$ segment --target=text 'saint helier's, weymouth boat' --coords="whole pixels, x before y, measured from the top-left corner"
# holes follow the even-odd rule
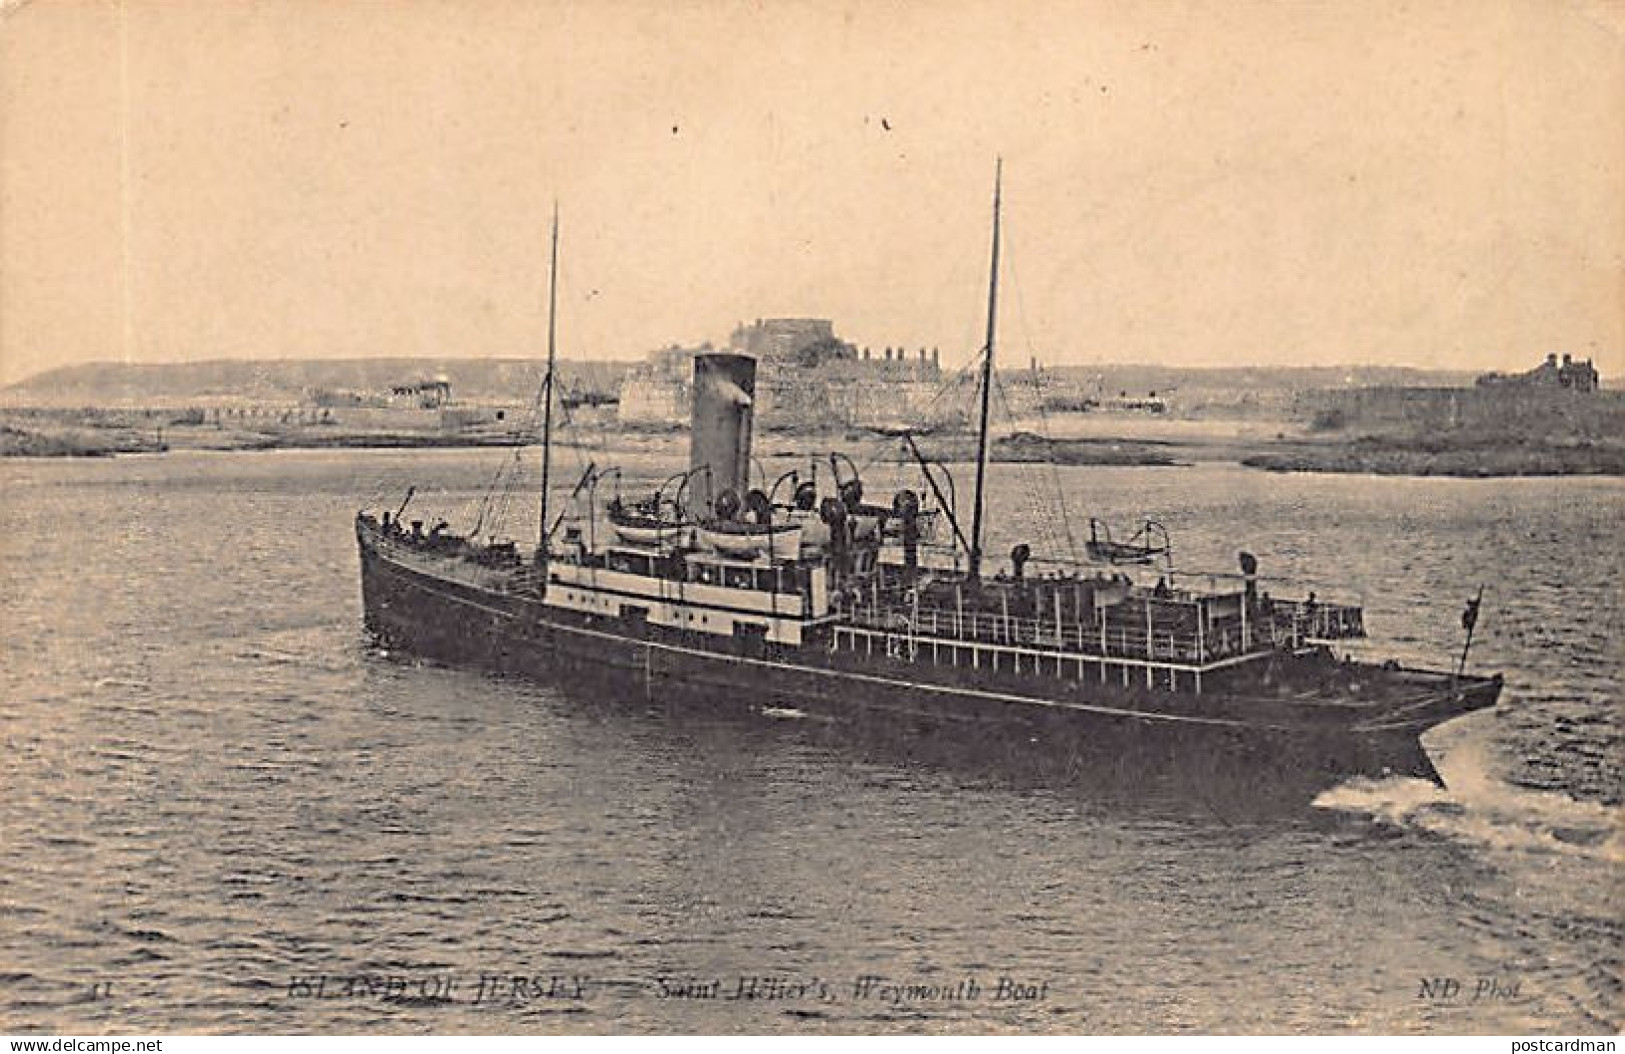
[[[980,360],[980,431],[968,526],[945,467],[927,459],[907,436],[921,482],[884,505],[864,504],[862,481],[832,458],[824,483],[789,472],[771,487],[751,487],[755,361],[739,354],[703,354],[694,359],[690,467],[645,501],[595,508],[596,482],[607,474],[589,467],[573,498],[575,513],[548,515],[555,353],[552,317],[542,431],[542,536],[533,553],[403,524],[401,511],[356,516],[366,625],[389,645],[441,661],[473,663],[560,681],[630,684],[653,697],[841,716],[893,713],[909,721],[1032,736],[1045,729],[1089,736],[1174,736],[1204,752],[1242,743],[1331,773],[1398,772],[1437,778],[1417,737],[1430,726],[1497,702],[1502,678],[1353,661],[1333,653],[1331,642],[1365,636],[1357,606],[1273,596],[1259,588],[1256,559],[1243,552],[1239,576],[1191,576],[1143,567],[1168,558],[1166,534],[1151,526],[1127,543],[1094,534],[1089,552],[1104,568],[1028,574],[1028,547],[1016,545],[1008,572],[984,575],[984,492],[998,284],[999,196],[995,191],[987,344]],[[558,227],[554,221],[550,299],[556,305]]]

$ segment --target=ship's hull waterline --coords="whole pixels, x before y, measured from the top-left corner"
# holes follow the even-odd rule
[[[1265,754],[1278,765],[1306,766],[1329,775],[1407,775],[1438,780],[1417,734],[1449,717],[1493,704],[1500,681],[1466,678],[1461,689],[1400,714],[1374,713],[1351,719],[1347,706],[1289,707],[1267,699],[1184,696],[1167,692],[1122,690],[1081,678],[1060,690],[1035,678],[935,668],[877,655],[838,654],[816,645],[784,650],[756,642],[704,639],[647,625],[633,629],[614,620],[561,610],[528,595],[488,589],[403,563],[372,545],[363,529],[359,540],[366,626],[383,644],[424,658],[573,686],[600,685],[634,697],[727,710],[786,712],[843,721],[883,719],[921,726],[972,726],[978,734],[1018,739],[1057,736],[1101,738],[1121,744],[1187,742],[1196,759],[1210,752]]]

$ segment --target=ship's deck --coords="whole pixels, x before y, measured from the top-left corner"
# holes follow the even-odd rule
[[[1280,655],[1304,652],[1323,642],[1365,635],[1360,609],[1347,605],[1275,600],[1245,591],[1205,594],[1131,587],[1125,580],[1104,577],[993,583],[990,587],[967,589],[963,583],[935,583],[912,589],[874,587],[849,592],[837,607],[836,647],[870,653],[919,655],[925,650],[933,661],[980,668],[1049,667],[1059,674],[1091,672],[1100,679],[1143,680],[1146,685],[1200,691],[1204,675]]]

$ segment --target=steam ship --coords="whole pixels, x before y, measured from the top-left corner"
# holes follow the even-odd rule
[[[1333,651],[1338,643],[1365,636],[1364,615],[1357,605],[1273,595],[1261,587],[1257,559],[1242,552],[1238,575],[1184,575],[1173,565],[1165,534],[1118,544],[1096,536],[1088,552],[1099,563],[1034,574],[1029,545],[1014,546],[1008,564],[989,575],[984,550],[989,403],[997,310],[1000,195],[995,183],[986,343],[980,358],[978,455],[967,523],[949,465],[933,461],[905,434],[918,484],[873,503],[854,464],[838,455],[769,480],[751,476],[755,361],[741,354],[702,354],[694,358],[689,466],[642,499],[600,501],[599,488],[615,471],[588,466],[562,510],[550,507],[558,231],[556,214],[552,239],[548,368],[543,390],[541,532],[533,551],[404,521],[404,509],[356,514],[365,624],[385,645],[425,657],[692,704],[846,719],[876,715],[983,735],[1164,738],[1195,750],[1260,749],[1328,774],[1397,773],[1439,779],[1417,737],[1436,723],[1496,704],[1503,679],[1454,669],[1425,670],[1354,660]],[[1470,639],[1477,604],[1463,617]]]

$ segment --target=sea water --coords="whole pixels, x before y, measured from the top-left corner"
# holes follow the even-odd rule
[[[1168,527],[1180,565],[1229,571],[1244,548],[1272,572],[1366,606],[1366,655],[1448,668],[1460,655],[1462,602],[1486,587],[1470,668],[1507,676],[1500,706],[1439,727],[1425,741],[1446,782],[1359,778],[1301,791],[1264,767],[1198,779],[1208,759],[1176,757],[1151,767],[971,737],[846,734],[786,706],[749,718],[430,666],[379,650],[363,633],[351,517],[364,504],[390,508],[416,483],[409,514],[466,528],[482,503],[528,547],[536,526],[534,486],[490,489],[499,466],[536,476],[529,451],[231,453],[0,463],[0,734],[0,1030],[63,1032],[653,1031],[1578,1032],[1622,1027],[1621,700],[1625,484],[1605,479],[1459,480],[1270,475],[1216,463],[1179,468],[994,467],[990,504],[995,555],[1022,539],[1057,552],[1079,546],[1094,515],[1125,531],[1148,515]],[[620,455],[629,492],[683,466],[651,447]],[[871,500],[915,482],[882,461],[865,472]],[[599,451],[565,451],[554,463],[560,493]]]

